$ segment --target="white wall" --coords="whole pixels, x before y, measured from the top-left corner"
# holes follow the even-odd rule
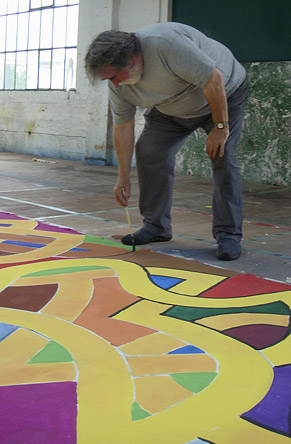
[[[110,119],[108,115],[108,99],[106,82],[100,82],[98,86],[92,87],[86,78],[83,61],[88,45],[94,36],[107,29],[117,29],[131,32],[143,26],[156,22],[168,20],[170,0],[94,0],[93,0],[80,0],[79,11],[77,87],[75,91],[71,91],[69,95],[64,91],[0,91],[0,150],[47,157],[65,158],[75,160],[93,159],[103,163],[103,160],[112,158],[110,138],[107,131],[110,124]],[[141,117],[137,117],[137,134],[140,130],[142,123]]]

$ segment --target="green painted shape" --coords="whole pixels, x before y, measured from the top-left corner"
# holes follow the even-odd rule
[[[171,374],[172,379],[180,385],[186,389],[192,392],[197,393],[201,391],[207,387],[215,378],[218,374],[215,372],[199,372],[197,373],[181,373]]]
[[[128,250],[132,250],[132,248],[133,247],[124,245],[120,242],[114,241],[101,237],[98,237],[90,235],[85,235],[85,237],[84,242],[89,243],[93,243],[102,245],[115,247],[124,249]]]
[[[45,270],[24,275],[24,277],[30,277],[45,276],[61,274],[66,274],[85,271],[93,270],[106,269],[110,269],[110,267],[100,266],[82,266],[76,267],[78,266],[72,267],[66,267],[62,268],[62,267],[54,269],[46,270]]]
[[[277,314],[290,315],[290,311],[287,305],[280,301],[275,302],[256,306],[246,307],[238,307],[215,309],[217,308],[205,308],[183,307],[177,306],[170,309],[164,314],[167,316],[183,320],[190,321],[195,321],[207,317],[224,314],[243,313],[260,313]]]
[[[132,420],[134,421],[142,419],[144,419],[147,417],[152,416],[150,413],[141,408],[139,404],[136,402],[135,401],[132,405]]]
[[[72,355],[63,346],[58,343],[54,341],[50,341],[43,349],[28,361],[28,364],[45,363],[68,362],[73,362]]]

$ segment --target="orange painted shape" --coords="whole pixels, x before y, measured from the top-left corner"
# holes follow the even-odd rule
[[[172,336],[158,332],[157,333],[141,338],[129,344],[127,344],[121,347],[122,352],[128,355],[133,355],[162,354],[167,353],[178,348],[185,346],[186,344],[180,340]]]
[[[148,377],[134,378],[134,382],[136,391],[136,400],[143,409],[153,414],[161,411],[169,407],[193,396],[193,393],[180,386],[169,376],[146,376]]]
[[[15,368],[8,367],[0,369],[0,386],[22,384],[40,383],[49,382],[74,381],[76,380],[76,371],[74,363],[49,363],[47,364],[39,364],[27,365]]]
[[[75,324],[85,327],[108,341],[113,345],[118,346],[134,341],[136,339],[153,333],[155,330],[132,323],[109,318],[113,314],[139,301],[139,298],[126,292],[120,285],[118,278],[103,278],[101,279],[94,279],[94,290],[92,299],[86,308],[76,320]]]
[[[212,372],[217,371],[217,365],[214,359],[205,354],[197,354],[192,355],[172,355],[150,356],[136,356],[127,358],[130,367],[132,372],[133,376],[137,376],[159,374],[194,372]]]

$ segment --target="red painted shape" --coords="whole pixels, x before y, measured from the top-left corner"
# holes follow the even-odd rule
[[[205,298],[233,298],[250,296],[262,294],[279,292],[291,290],[291,285],[280,283],[273,281],[260,278],[250,274],[242,274],[226,279],[220,283],[208,290],[199,295]]]
[[[277,343],[283,340],[288,332],[288,327],[279,326],[273,325],[259,325],[249,325],[237,327],[226,330],[222,332],[228,336],[229,336],[239,340],[251,346],[256,349],[262,349],[268,347]]]

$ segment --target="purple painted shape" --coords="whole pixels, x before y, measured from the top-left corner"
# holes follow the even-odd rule
[[[275,367],[274,370],[274,379],[270,389],[266,396],[262,400],[262,401],[241,417],[269,429],[270,429],[291,437],[289,419],[291,404],[291,365],[285,365],[287,366]]]
[[[0,219],[4,219],[17,220],[27,220],[27,218],[21,217],[11,213],[4,212],[0,212]]]
[[[76,444],[77,440],[76,433],[77,401],[76,386],[76,382],[58,382],[56,383],[50,383],[32,384],[0,387],[0,403],[1,407],[0,424],[0,440],[1,444]]]
[[[71,228],[67,228],[54,225],[46,224],[47,223],[38,222],[38,224],[35,229],[36,230],[49,231],[54,232],[58,232],[70,234],[84,234],[80,232],[72,229]]]

